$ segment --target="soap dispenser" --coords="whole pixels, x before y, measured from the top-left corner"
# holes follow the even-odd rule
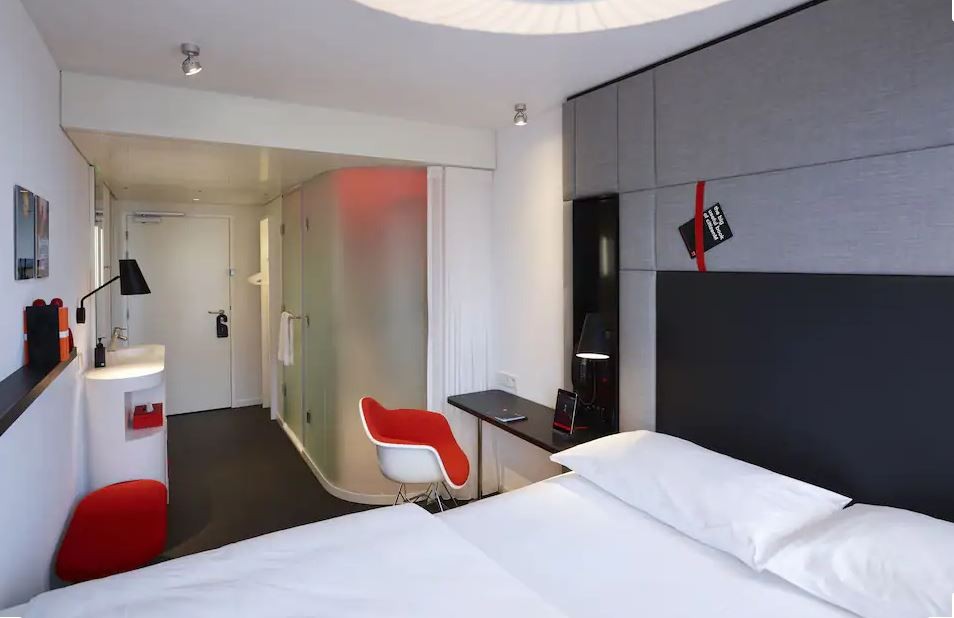
[[[102,341],[103,337],[100,337],[96,346],[94,352],[94,367],[101,368],[106,366],[106,350]]]

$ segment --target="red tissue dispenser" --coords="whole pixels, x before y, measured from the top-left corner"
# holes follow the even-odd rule
[[[132,429],[136,430],[163,426],[163,403],[156,403],[151,405],[152,411],[149,412],[146,405],[139,405],[135,407],[132,417]]]

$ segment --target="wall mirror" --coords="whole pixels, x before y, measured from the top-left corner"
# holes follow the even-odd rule
[[[109,187],[97,178],[95,189],[95,211],[93,233],[93,261],[94,289],[112,278],[112,262],[110,220],[111,201],[112,197]],[[95,338],[104,338],[104,344],[108,346],[111,333],[112,298],[111,289],[107,288],[95,294],[93,306],[95,307]]]

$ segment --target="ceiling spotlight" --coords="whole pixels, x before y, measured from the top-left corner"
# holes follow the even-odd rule
[[[181,46],[181,51],[186,57],[182,64],[182,71],[187,76],[192,76],[202,71],[202,67],[197,58],[201,52],[197,45],[190,43],[183,43]]]
[[[526,104],[521,103],[514,106],[515,113],[513,121],[516,126],[524,126],[528,124],[528,119],[527,108]]]

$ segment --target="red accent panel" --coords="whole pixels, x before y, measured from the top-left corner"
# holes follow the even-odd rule
[[[374,439],[382,443],[410,445],[424,445],[433,447],[440,457],[450,480],[454,485],[461,486],[468,480],[470,469],[469,462],[465,454],[457,442],[445,417],[438,413],[423,410],[405,409],[388,409],[372,398],[367,397],[362,400],[362,413],[369,430]]]
[[[66,582],[79,582],[99,578],[140,568],[162,553],[165,547],[167,531],[167,494],[165,484],[152,480],[138,480],[111,485],[93,492],[80,501],[73,514],[56,560],[56,574]]]
[[[694,226],[695,248],[697,267],[699,272],[706,272],[705,252],[704,243],[704,220],[705,191],[706,181],[698,181],[696,189],[696,197]]]

